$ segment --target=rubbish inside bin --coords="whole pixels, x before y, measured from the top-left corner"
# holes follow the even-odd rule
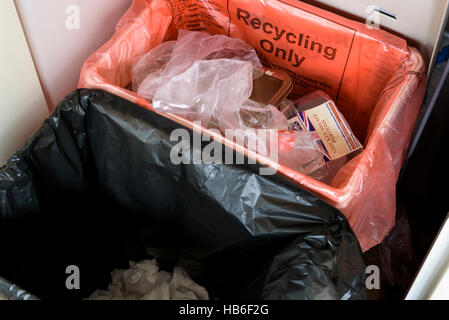
[[[236,128],[236,116],[240,107],[250,98],[262,107],[268,105],[277,105],[290,93],[292,86],[291,80],[287,75],[274,71],[264,71],[254,49],[241,40],[219,35],[211,35],[204,32],[197,32],[180,30],[177,41],[171,41],[163,43],[152,50],[141,58],[133,69],[133,87],[139,95],[151,101],[155,110],[163,112],[178,114],[189,120],[201,121],[202,126],[210,127],[210,121],[215,120],[214,126],[222,130]],[[249,102],[253,107],[257,105]],[[271,126],[268,128],[280,128]]]
[[[203,126],[209,127],[212,118],[216,119],[220,125],[230,117],[238,113],[238,109],[244,102],[248,100],[252,90],[252,79],[253,69],[250,63],[236,60],[226,59],[217,59],[215,60],[205,60],[196,62],[187,70],[179,75],[171,78],[165,81],[156,89],[153,99],[153,105],[156,110],[163,112],[178,114],[190,120],[200,121]]]
[[[272,105],[263,105],[252,100],[246,100],[243,105],[239,108],[238,112],[238,116],[239,122],[235,123],[234,121],[230,122],[224,124],[225,127],[236,128],[244,128],[267,129],[278,129],[287,128],[288,124],[288,121],[284,114],[277,108]]]
[[[291,131],[286,130],[279,132],[279,163],[295,170],[306,173],[316,179],[325,181],[329,174],[328,168],[322,163],[324,154],[319,145],[320,139],[316,133],[304,131]]]
[[[259,165],[215,164],[206,163],[174,164],[169,156],[177,142],[170,138],[172,132],[182,130],[192,139],[193,131],[156,113],[109,93],[99,90],[78,90],[65,98],[21,150],[17,151],[0,170],[0,275],[40,298],[67,299],[85,299],[98,289],[106,290],[111,281],[111,272],[116,269],[129,269],[129,261],[157,259],[161,270],[172,272],[174,267],[182,267],[195,282],[205,288],[211,299],[358,299],[365,297],[365,268],[360,247],[344,216],[336,209],[279,175],[259,176]],[[66,268],[73,265],[79,268],[80,290],[68,290]],[[203,152],[207,146],[199,146]]]
[[[219,35],[212,35],[202,32],[179,30],[178,41],[161,44],[142,57],[133,70],[133,87],[138,86],[137,92],[144,97],[152,100],[154,109],[161,112],[173,113],[192,121],[199,121],[202,126],[219,129],[224,136],[229,129],[245,129],[240,132],[247,138],[243,143],[248,149],[270,156],[267,151],[276,152],[276,157],[280,163],[306,174],[311,174],[325,166],[326,161],[332,161],[328,158],[326,148],[314,135],[302,133],[292,133],[293,143],[289,148],[284,136],[279,138],[282,150],[277,150],[270,147],[277,138],[271,132],[261,138],[259,133],[253,129],[273,129],[282,130],[287,129],[288,123],[285,115],[272,105],[263,105],[261,101],[273,102],[279,104],[291,90],[291,80],[287,77],[275,76],[275,72],[267,71],[260,75],[261,64],[254,50],[241,40]],[[329,175],[323,169],[312,175],[318,179],[324,179]],[[256,73],[256,81],[252,81]],[[179,58],[186,56],[186,60]]]
[[[228,59],[250,62],[254,68],[254,81],[250,99],[264,105],[278,105],[291,91],[293,85],[289,76],[279,71],[269,70],[265,72],[254,49],[241,40],[220,35],[213,35],[203,32],[180,30],[177,41],[167,41],[154,48],[138,60],[132,70],[132,84],[133,90],[143,97],[151,101],[156,91],[165,81],[184,72],[196,62],[201,60]]]
[[[273,70],[266,70],[263,75],[253,80],[253,89],[250,98],[250,100],[257,102],[263,105],[271,105],[279,107],[282,101],[291,93],[293,85],[291,78],[285,73]]]
[[[295,100],[293,104],[287,104],[293,114],[289,119],[289,130],[296,130],[299,128],[301,130],[316,133],[319,138],[321,148],[324,152],[323,163],[329,162],[351,154],[355,152],[360,152],[363,147],[353,133],[350,127],[344,117],[337,108],[335,104],[328,95],[321,91],[318,91]]]
[[[137,262],[130,262],[131,269],[125,270],[114,270],[112,273],[112,281],[107,290],[97,290],[87,299],[92,300],[208,300],[209,296],[205,288],[195,283],[185,271],[179,267],[175,267],[172,274],[165,271],[160,271],[157,263],[155,259],[152,260],[145,260]]]
[[[228,37],[221,35],[211,35],[205,32],[179,30],[177,41],[165,42],[151,50],[141,58],[133,68],[132,75],[133,88],[139,95],[151,101],[159,87],[185,72],[198,62],[204,60],[212,63],[204,63],[203,66],[222,66],[228,60],[244,61],[249,63],[254,69],[254,77],[259,77],[264,73],[263,68],[254,49],[242,40]],[[226,59],[220,63],[213,63],[214,59]],[[161,109],[161,111],[171,112],[166,109]],[[174,113],[178,109],[173,109]],[[154,109],[158,110],[157,105]]]
[[[391,229],[395,222],[396,183],[411,134],[424,96],[426,84],[424,60],[418,50],[408,46],[405,40],[381,29],[369,28],[365,25],[300,1],[286,0],[216,0],[212,2],[193,0],[188,2],[179,0],[133,0],[132,6],[120,20],[112,38],[89,57],[82,68],[78,87],[102,89],[154,111],[150,101],[127,89],[132,80],[131,71],[135,60],[166,41],[176,40],[179,30],[199,31],[241,39],[256,50],[263,67],[288,73],[293,82],[292,99],[321,89],[330,96],[346,119],[355,135],[364,145],[363,151],[345,164],[328,185],[299,172],[241,148],[237,144],[177,116],[163,115],[171,120],[213,136],[216,141],[224,144],[275,170],[298,186],[305,188],[344,213],[354,230],[364,251],[381,242]]]
[[[167,64],[172,54],[176,41],[166,41],[148,52],[147,54],[137,59],[137,63],[132,69],[132,88],[137,93],[143,81],[146,81],[146,85],[140,90],[146,90],[147,99],[152,99],[157,87],[163,82],[161,76],[162,72]]]
[[[290,131],[305,131],[315,135],[313,140],[317,145],[317,149],[321,151],[322,155],[321,159],[315,163],[317,172],[315,178],[319,180],[330,182],[344,164],[360,152],[363,147],[353,133],[349,125],[332,100],[324,91],[317,91],[292,101],[284,100],[282,104],[282,113],[289,119],[288,127]]]

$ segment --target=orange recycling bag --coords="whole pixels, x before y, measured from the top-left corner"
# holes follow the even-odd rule
[[[209,136],[267,166],[274,168],[281,174],[340,210],[347,217],[364,251],[381,242],[394,225],[396,205],[396,184],[410,137],[424,94],[426,84],[422,57],[416,49],[408,47],[404,40],[381,30],[375,29],[299,1],[283,0],[134,0],[132,6],[120,20],[112,38],[86,61],[82,68],[79,84],[79,88],[99,88],[122,97],[154,111],[149,101],[126,89],[131,81],[131,69],[138,58],[164,41],[175,40],[179,29],[203,31],[242,39],[254,47],[263,65],[289,74],[294,84],[292,96],[300,96],[322,89],[334,100],[360,141],[364,141],[365,149],[341,169],[329,186],[296,171],[278,164],[239,145],[206,128],[197,127],[193,123],[173,114],[162,115]]]

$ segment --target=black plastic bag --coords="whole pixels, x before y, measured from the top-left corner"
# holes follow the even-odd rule
[[[294,186],[279,176],[259,176],[257,165],[184,164],[176,165],[170,161],[170,150],[178,141],[170,141],[170,133],[181,126],[161,116],[111,94],[97,90],[78,90],[65,98],[24,147],[14,155],[0,171],[0,275],[40,298],[71,299],[85,298],[96,289],[105,289],[110,281],[110,272],[116,268],[128,268],[128,261],[156,257],[163,269],[169,270],[176,265],[182,266],[200,284],[206,287],[213,298],[267,299],[365,299],[365,271],[360,247],[346,220],[342,214],[316,197]],[[80,290],[66,289],[66,268],[71,264],[80,268]]]

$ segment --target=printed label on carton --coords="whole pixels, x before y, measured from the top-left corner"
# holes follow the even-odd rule
[[[320,138],[325,155],[323,160],[328,161],[337,159],[353,152],[363,147],[352,132],[347,123],[332,101],[329,101],[316,107],[300,112],[293,118],[289,120],[289,130],[294,131],[303,130],[305,131],[316,132]]]

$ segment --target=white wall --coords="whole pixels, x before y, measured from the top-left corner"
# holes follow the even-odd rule
[[[76,89],[82,64],[87,58],[92,53],[110,38],[117,22],[131,4],[133,0],[15,0],[42,85],[45,97],[50,108],[52,108],[69,93]],[[76,13],[72,11],[65,11],[75,5],[79,10],[79,30],[76,26]],[[0,0],[4,2],[13,0]]]
[[[13,0],[0,0],[0,43],[2,43],[0,55],[0,166],[4,163],[10,155],[20,147],[47,116],[48,112],[36,71],[28,48],[14,4]]]

